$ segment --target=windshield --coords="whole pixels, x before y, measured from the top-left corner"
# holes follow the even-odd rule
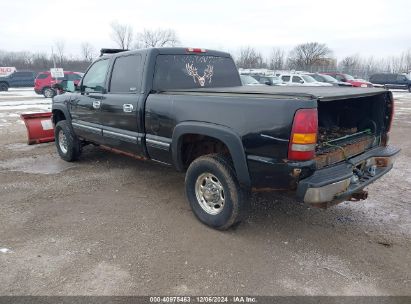
[[[233,60],[228,57],[223,57],[203,55],[157,55],[155,70],[153,87],[158,90],[188,89],[214,87],[228,87],[241,86],[240,78]]]
[[[306,81],[304,82],[310,83],[317,82],[313,77],[306,75],[301,75],[301,77]]]
[[[345,78],[348,80],[354,80],[354,77],[350,75],[346,74],[344,74]]]
[[[243,85],[255,84],[259,84],[259,82],[254,78],[248,75],[240,75],[241,81]]]

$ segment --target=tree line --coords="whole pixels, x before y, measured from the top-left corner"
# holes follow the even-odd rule
[[[265,58],[257,49],[249,46],[240,49],[236,58],[236,63],[239,68],[264,68],[274,70],[294,70],[312,72],[327,72],[338,71],[352,75],[356,77],[367,79],[371,75],[378,72],[395,73],[407,73],[411,72],[411,48],[396,56],[391,56],[386,58],[364,57],[357,54],[347,56],[340,60],[335,58],[331,49],[325,44],[314,42],[310,42],[297,45],[287,53],[283,48],[273,48],[269,57]]]
[[[250,46],[242,47],[233,54],[238,68],[265,68],[275,70],[295,70],[313,72],[325,72],[338,71],[350,74],[357,77],[367,79],[371,74],[379,72],[407,73],[411,72],[411,48],[398,55],[385,58],[365,57],[356,54],[337,60],[332,51],[326,44],[317,42],[308,42],[297,45],[288,52],[284,48],[274,47],[269,56],[264,57],[259,50]],[[14,52],[0,51],[0,66],[13,66],[20,70],[31,70],[37,72],[47,70],[54,66],[75,71],[84,71],[95,58],[99,55],[95,48],[88,42],[81,43],[79,47],[80,55],[75,57],[67,53],[64,40],[58,40],[51,47],[51,55],[44,52]],[[136,49],[152,47],[180,46],[181,42],[176,32],[171,29],[145,29],[140,32],[135,32],[132,26],[115,21],[110,24],[111,28],[110,39],[119,49]]]

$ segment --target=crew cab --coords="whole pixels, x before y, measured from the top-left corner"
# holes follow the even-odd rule
[[[192,210],[200,221],[216,229],[226,229],[247,216],[251,191],[285,191],[298,200],[314,206],[323,207],[349,200],[366,199],[365,187],[391,170],[395,156],[400,150],[388,145],[388,136],[393,116],[394,101],[390,91],[375,89],[358,89],[331,87],[242,86],[238,72],[231,56],[227,53],[200,49],[170,48],[152,48],[104,55],[91,64],[76,89],[53,98],[52,109],[57,151],[65,161],[74,161],[79,158],[83,147],[91,143],[110,150],[167,165],[185,173],[185,192]]]

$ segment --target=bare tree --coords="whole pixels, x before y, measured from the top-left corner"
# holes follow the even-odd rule
[[[178,45],[180,42],[177,35],[175,31],[171,29],[158,29],[152,30],[144,29],[143,32],[136,34],[136,43],[134,47],[138,49],[140,48],[159,47],[170,47]]]
[[[83,42],[81,45],[81,51],[83,59],[83,60],[91,62],[93,59],[95,51],[92,45],[88,42]]]
[[[350,55],[352,56],[347,56],[340,61],[339,66],[341,71],[345,73],[352,73],[352,71],[358,69],[362,63],[361,62],[361,58],[357,55]]]
[[[279,48],[273,48],[271,55],[269,59],[269,68],[275,70],[280,70],[284,69],[285,65],[285,53],[283,49]]]
[[[111,23],[111,27],[112,31],[111,36],[112,40],[116,43],[119,48],[124,49],[129,49],[132,43],[133,39],[133,30],[131,26],[126,24],[121,24],[116,21]]]
[[[291,68],[298,69],[308,70],[312,70],[315,66],[327,64],[330,59],[332,52],[326,45],[316,42],[310,42],[308,43],[300,44],[295,47],[290,53],[288,58],[288,62]]]
[[[59,40],[55,42],[55,47],[57,54],[56,54],[58,59],[60,63],[60,65],[62,65],[65,59],[65,42],[63,40]]]
[[[265,63],[261,54],[253,48],[249,46],[240,49],[238,58],[236,61],[237,66],[240,68],[264,68],[267,66]]]

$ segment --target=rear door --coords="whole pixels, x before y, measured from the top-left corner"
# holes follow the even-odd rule
[[[130,55],[119,56],[114,60],[108,84],[108,92],[102,96],[101,106],[99,114],[99,122],[103,128],[103,140],[104,144],[117,149],[139,155],[143,155],[142,143],[143,131],[141,113],[140,109],[142,104],[143,96],[141,92],[141,86],[143,69],[142,54],[132,54]]]
[[[100,143],[102,140],[102,127],[99,121],[99,115],[103,93],[105,92],[105,85],[109,64],[109,57],[95,62],[90,66],[83,79],[80,86],[80,92],[72,95],[70,102],[70,110],[72,117],[72,123],[75,133],[79,136],[94,142]]]
[[[299,76],[292,76],[292,81],[293,85],[297,85],[297,86],[305,84],[305,81]]]

